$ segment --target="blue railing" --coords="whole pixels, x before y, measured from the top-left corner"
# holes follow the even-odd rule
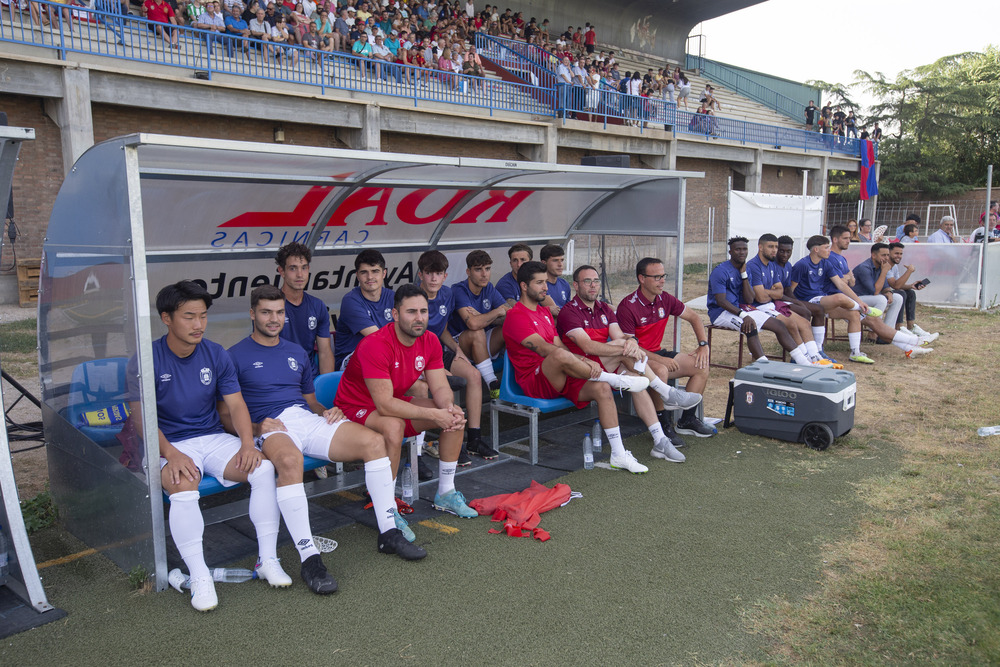
[[[838,136],[799,129],[768,125],[685,111],[677,111],[674,129],[675,134],[682,134],[703,136],[707,139],[718,139],[770,146],[776,148],[791,148],[835,154],[859,155],[860,143],[858,139]]]
[[[686,54],[686,69],[698,69],[703,76],[735,92],[760,103],[772,109],[797,121],[804,122],[804,105],[798,101],[788,97],[771,89],[739,72],[720,63],[703,57]]]
[[[540,54],[549,54],[545,50],[533,45],[503,38],[498,38],[479,33],[475,33],[475,43],[479,53],[528,83],[545,88],[552,88],[557,82],[556,73],[542,62],[539,62]]]
[[[604,88],[598,89],[590,89],[575,85],[559,84],[556,98],[559,105],[557,115],[563,118],[572,114],[587,114],[591,120],[603,122],[606,127],[610,118],[620,119],[626,124],[634,125],[642,129],[655,126],[659,129],[671,129],[677,121],[677,110],[676,103],[653,97],[645,97],[626,94]]]

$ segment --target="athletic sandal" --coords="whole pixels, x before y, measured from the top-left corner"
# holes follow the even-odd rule
[[[463,494],[455,488],[443,495],[439,494],[435,495],[433,506],[436,509],[454,514],[462,518],[474,518],[478,516],[478,512],[467,505]]]
[[[874,360],[862,353],[861,354],[853,355],[849,356],[849,360],[852,362],[866,364],[873,364],[876,362]]]
[[[612,454],[609,460],[610,468],[625,470],[634,474],[639,474],[648,472],[648,467],[638,462],[629,450],[625,450],[623,455],[618,455]]]
[[[302,563],[301,572],[301,578],[314,593],[322,595],[332,594],[338,590],[338,585],[335,579],[330,575],[321,559],[320,555],[314,554],[308,558]]]
[[[415,534],[409,526],[407,521],[400,515],[398,511],[394,510],[393,512],[395,525],[396,529],[400,531],[408,542],[415,542]]]
[[[394,528],[380,534],[377,543],[378,552],[385,554],[394,554],[398,555],[405,560],[419,560],[425,557],[427,553],[425,549],[408,541],[403,534],[399,530]]]
[[[661,459],[673,462],[684,462],[687,458],[674,447],[670,440],[665,437],[655,443],[650,453],[653,458]]]
[[[193,579],[190,580],[191,602],[193,608],[199,611],[206,612],[218,607],[218,598],[216,593],[212,576],[206,576]]]
[[[261,561],[259,559],[254,569],[254,578],[260,579],[265,581],[271,586],[277,588],[291,586],[292,580],[282,569],[278,558],[268,558]]]

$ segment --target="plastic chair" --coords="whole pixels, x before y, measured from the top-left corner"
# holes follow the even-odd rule
[[[316,377],[314,381],[314,388],[317,401],[322,405],[327,408],[333,407],[334,399],[342,377],[343,371],[334,371],[334,372],[323,374]]]

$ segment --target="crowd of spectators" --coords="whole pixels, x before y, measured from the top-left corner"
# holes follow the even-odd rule
[[[841,105],[832,105],[828,102],[821,108],[817,107],[814,100],[810,100],[804,111],[805,125],[807,130],[814,131],[840,139],[850,138],[859,139],[869,139],[875,142],[881,141],[882,131],[877,121],[873,123],[870,129],[861,130],[861,125],[852,108],[845,112]]]

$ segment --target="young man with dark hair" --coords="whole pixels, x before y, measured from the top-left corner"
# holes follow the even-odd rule
[[[611,449],[610,466],[634,473],[648,472],[623,445],[612,388],[642,393],[649,385],[649,379],[641,376],[618,375],[604,371],[600,363],[571,353],[559,338],[554,321],[546,308],[540,306],[547,292],[547,270],[545,264],[531,261],[521,266],[518,275],[522,298],[511,310],[504,322],[503,331],[508,357],[514,370],[516,382],[528,396],[539,398],[565,397],[574,402],[578,408],[585,408],[592,400],[597,402],[600,422],[607,436]],[[623,360],[619,355],[615,367]]]
[[[467,413],[466,433],[468,440],[464,450],[488,460],[499,458],[499,453],[481,438],[482,400],[483,396],[482,375],[462,350],[447,329],[448,322],[455,309],[454,296],[450,287],[444,285],[449,265],[447,257],[438,250],[424,252],[418,259],[418,275],[421,287],[427,296],[429,312],[428,330],[439,338],[443,347],[443,362],[445,370],[465,380],[466,386],[465,400]],[[461,455],[458,464],[462,465]]]
[[[449,319],[448,331],[458,342],[461,350],[471,359],[489,388],[491,398],[498,398],[500,384],[493,369],[492,362],[504,348],[504,341],[498,327],[510,309],[505,300],[490,282],[491,276],[492,259],[488,253],[482,250],[474,250],[467,255],[467,279],[453,285],[452,290],[455,300],[455,310]]]
[[[346,420],[338,408],[326,409],[316,400],[312,374],[302,350],[279,336],[283,330],[285,302],[281,291],[269,284],[254,289],[251,295],[250,319],[254,328],[249,336],[229,349],[262,450],[278,471],[277,501],[302,563],[302,577],[314,592],[323,594],[337,591],[337,584],[327,572],[312,541],[307,501],[303,485],[303,455],[330,461],[364,461],[366,482],[375,511],[379,531],[378,548],[382,553],[397,553],[406,560],[420,559],[427,554],[423,549],[409,543],[395,524],[396,511],[391,469],[383,438],[378,433]]]
[[[558,315],[559,310],[571,298],[571,289],[569,283],[561,277],[565,266],[565,252],[561,245],[549,244],[541,248],[540,255],[541,262],[545,264],[547,275],[547,296],[553,301],[553,305],[548,307],[554,319]]]
[[[709,374],[709,352],[706,332],[699,315],[664,290],[666,275],[662,259],[647,257],[637,262],[636,275],[639,288],[620,301],[615,312],[624,335],[635,337],[641,348],[648,352],[652,370],[662,379],[689,378],[685,389],[690,393],[704,394]],[[662,350],[664,336],[670,316],[679,317],[690,325],[698,342],[697,350],[692,354]],[[697,406],[684,410],[676,425],[676,432],[701,437],[710,437],[717,434],[717,430],[697,417]],[[669,417],[664,411],[660,416],[662,421],[669,422]],[[679,442],[672,439],[676,446]]]
[[[889,257],[893,265],[887,275],[887,280],[896,293],[904,300],[904,310],[895,324],[899,330],[922,337],[937,338],[938,333],[930,333],[924,330],[915,323],[916,291],[924,288],[926,283],[920,282],[909,283],[915,270],[913,265],[903,265],[902,260],[905,247],[902,243],[895,242],[889,244]],[[905,327],[901,326],[901,317],[905,315]]]
[[[275,257],[278,273],[281,278],[281,289],[286,300],[285,315],[284,339],[299,345],[307,352],[314,375],[335,371],[333,348],[331,344],[330,319],[327,308],[323,302],[305,291],[308,286],[312,253],[306,245],[294,242],[281,247]]]
[[[353,289],[343,298],[335,330],[335,363],[337,369],[344,370],[349,359],[363,338],[374,333],[391,322],[394,299],[394,291],[384,286],[386,267],[385,259],[379,251],[372,249],[367,249],[356,255],[354,263],[358,286]]]
[[[152,351],[162,487],[171,500],[168,519],[172,538],[190,574],[191,604],[198,611],[209,611],[219,605],[213,579],[203,556],[204,521],[200,510],[198,485],[204,475],[215,477],[226,488],[245,481],[250,484],[249,516],[257,534],[259,559],[256,568],[257,576],[275,587],[289,587],[293,580],[282,570],[276,553],[280,514],[276,496],[275,468],[255,446],[250,415],[243,400],[235,368],[222,346],[204,338],[212,298],[202,286],[186,279],[160,289],[155,305],[168,332],[152,344]],[[137,417],[134,421],[141,434],[142,427],[138,362],[134,356],[128,364],[130,408]],[[237,436],[226,433],[217,411],[217,399],[226,405]]]
[[[517,282],[517,271],[522,264],[533,259],[533,252],[530,246],[522,242],[511,246],[508,250],[508,254],[511,271],[503,275],[496,283],[496,289],[511,308],[520,298],[520,288]]]
[[[398,470],[403,439],[432,428],[441,429],[438,490],[434,500],[434,507],[467,519],[477,516],[477,512],[467,506],[464,496],[453,485],[466,422],[464,412],[453,404],[453,394],[444,372],[441,343],[437,336],[427,333],[428,303],[425,293],[415,285],[405,284],[394,293],[393,322],[360,341],[356,354],[349,359],[334,402],[351,421],[364,425],[382,435],[390,458],[394,477]],[[421,375],[425,377],[432,399],[406,395]]]

